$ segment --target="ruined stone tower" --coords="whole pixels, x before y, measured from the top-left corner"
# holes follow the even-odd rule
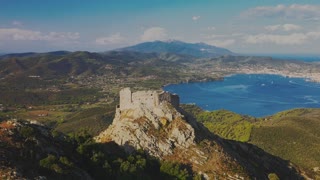
[[[179,106],[179,96],[175,94],[170,94],[169,92],[161,91],[139,91],[132,93],[130,89],[131,88],[125,88],[120,91],[120,103],[119,108],[120,110],[131,109],[140,108],[138,107],[144,106],[150,108],[155,108],[164,102],[169,103],[176,108],[180,107]]]

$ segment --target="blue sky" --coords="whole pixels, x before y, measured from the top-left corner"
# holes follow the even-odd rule
[[[148,41],[175,39],[188,42],[202,42],[217,46],[224,47],[239,53],[246,53],[319,54],[320,40],[320,2],[315,0],[214,0],[91,0],[0,0],[0,52],[40,52],[60,50],[67,50],[74,51],[78,50],[99,51],[104,51]]]

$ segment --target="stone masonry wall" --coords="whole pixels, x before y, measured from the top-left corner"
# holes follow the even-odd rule
[[[157,107],[160,103],[165,102],[167,102],[171,104],[176,108],[180,107],[179,106],[179,96],[177,95],[171,94],[167,92],[149,91],[139,91],[132,93],[130,89],[131,88],[125,88],[120,91],[120,104],[119,108],[120,110],[129,109],[133,109],[138,108],[142,105],[147,106],[145,107],[153,108]]]

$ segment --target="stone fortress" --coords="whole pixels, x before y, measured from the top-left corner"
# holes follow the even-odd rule
[[[179,111],[179,96],[165,91],[140,91],[132,92],[129,88],[120,89],[120,103],[117,107],[115,117],[112,123],[107,130],[101,132],[99,136],[95,137],[96,142],[107,142],[112,141],[124,147],[127,152],[131,152],[135,149],[142,149],[153,156],[160,157],[173,154],[174,148],[178,147],[184,149],[195,143],[195,132],[193,128],[186,120],[184,116]]]
[[[139,108],[142,106],[150,108],[148,109],[153,109],[158,107],[160,105],[165,102],[170,103],[173,107],[178,108],[180,103],[178,95],[163,91],[139,91],[132,93],[133,92],[129,88],[125,88],[120,91],[120,106],[119,104],[118,108],[120,111],[128,109],[134,109]]]

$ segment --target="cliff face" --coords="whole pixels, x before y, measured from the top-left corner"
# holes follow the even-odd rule
[[[205,127],[198,123],[191,117],[184,113],[182,109],[177,108],[167,101],[162,101],[157,104],[150,106],[147,95],[143,101],[129,100],[128,104],[134,102],[135,106],[121,106],[121,104],[127,103],[120,96],[120,107],[117,108],[116,115],[111,126],[94,139],[98,142],[106,142],[113,141],[123,147],[126,151],[130,152],[139,149],[146,151],[150,155],[155,156],[163,160],[177,161],[188,165],[194,170],[208,179],[212,178],[243,179],[251,178],[264,179],[268,179],[268,175],[275,174],[282,179],[298,179],[302,178],[301,173],[292,164],[277,157],[273,156],[250,144],[225,140],[209,132]],[[160,93],[155,92],[148,95],[152,94],[152,99]],[[130,99],[130,93],[127,93]]]

